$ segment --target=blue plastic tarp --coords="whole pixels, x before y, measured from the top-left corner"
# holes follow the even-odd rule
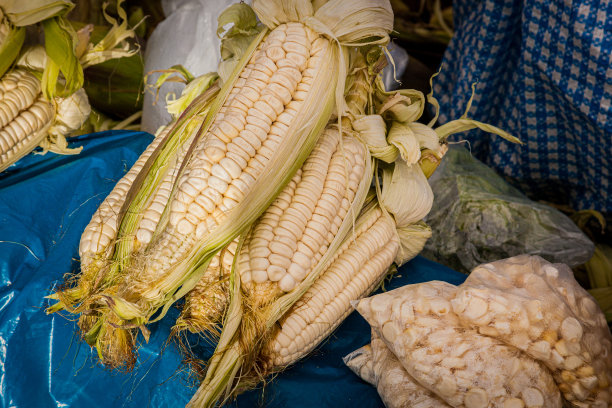
[[[175,343],[166,340],[178,311],[174,310],[160,322],[151,325],[151,337],[148,344],[141,344],[136,369],[130,373],[111,372],[97,363],[95,354],[76,334],[75,317],[45,314],[44,310],[48,303],[43,297],[62,281],[65,273],[78,272],[78,245],[81,233],[100,203],[129,168],[152,139],[148,133],[115,131],[92,134],[73,139],[73,145],[85,146],[78,156],[30,155],[0,175],[0,407],[182,407],[195,391],[194,383]],[[369,342],[369,326],[354,312],[330,338],[309,357],[276,377],[262,388],[241,395],[233,405],[240,407],[382,407],[374,388],[362,381],[345,367],[342,361],[343,356]],[[436,279],[458,284],[463,281],[464,275],[418,256],[402,268],[385,288],[390,289],[407,284]],[[203,356],[212,351],[212,346],[201,345],[195,349]]]

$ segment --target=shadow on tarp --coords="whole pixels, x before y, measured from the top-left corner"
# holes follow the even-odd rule
[[[112,131],[82,136],[72,140],[71,147],[83,145],[83,152],[77,156],[29,155],[0,175],[0,407],[182,407],[196,390],[175,344],[165,342],[179,310],[173,310],[161,321],[152,325],[150,342],[140,346],[137,366],[132,373],[110,372],[97,363],[94,353],[75,333],[76,325],[74,317],[57,315],[47,316],[43,311],[48,302],[42,298],[56,285],[61,284],[64,274],[78,271],[78,246],[80,235],[98,206],[152,140],[151,135],[143,132]],[[341,357],[369,342],[369,326],[354,312],[328,340],[308,358],[279,375],[264,388],[243,394],[231,405],[239,407],[382,407],[374,388],[362,381],[344,366]],[[437,279],[459,284],[464,279],[463,275],[418,256],[402,268],[386,287],[390,289],[406,284]],[[200,344],[198,352],[211,352],[213,347]]]

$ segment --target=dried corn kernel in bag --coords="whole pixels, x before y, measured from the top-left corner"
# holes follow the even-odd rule
[[[386,408],[445,408],[449,406],[415,381],[406,371],[398,360],[385,344],[375,330],[372,330],[372,342],[354,351],[343,358],[346,365],[357,375],[365,381],[375,386]]]
[[[380,334],[385,343],[412,377],[423,386],[454,407],[478,408],[495,407],[505,408],[518,407],[561,407],[560,394],[548,370],[516,348],[508,346],[498,340],[478,334],[476,330],[461,327],[457,315],[452,311],[450,301],[456,294],[458,288],[445,282],[434,281],[415,285],[410,285],[385,293],[360,300],[356,305],[356,309]]]
[[[451,303],[462,324],[524,351],[528,355],[544,363],[551,371],[563,395],[574,407],[608,407],[612,402],[610,387],[612,376],[612,339],[604,316],[593,299],[575,280],[569,267],[561,264],[552,264],[539,257],[524,255],[483,265],[475,268],[462,286]]]
[[[379,394],[384,403],[386,408],[448,408],[449,405],[416,382],[403,367],[400,362],[386,345],[375,330],[373,330],[371,343],[375,383]]]
[[[366,382],[372,385],[376,385],[373,367],[372,346],[368,344],[343,357],[343,361],[348,368],[359,377]]]

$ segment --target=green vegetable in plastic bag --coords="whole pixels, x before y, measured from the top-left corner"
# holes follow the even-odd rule
[[[477,265],[521,254],[539,255],[551,262],[564,263],[572,267],[582,264],[590,259],[594,250],[594,245],[567,216],[550,206],[532,201],[507,182],[493,170],[473,157],[467,149],[457,146],[451,146],[441,165],[429,180],[435,196],[433,207],[426,220],[434,233],[426,245],[423,255],[457,270],[468,272]]]

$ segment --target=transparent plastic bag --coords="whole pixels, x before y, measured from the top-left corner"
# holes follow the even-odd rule
[[[605,317],[591,296],[575,281],[572,271],[566,265],[549,263],[540,257],[523,255],[487,264],[475,268],[465,282],[459,288],[456,296],[451,302],[453,309],[462,324],[524,351],[529,356],[545,364],[551,371],[563,395],[576,406],[593,407],[608,407],[612,402],[610,383],[612,379],[612,340]]]
[[[423,252],[424,256],[455,269],[466,273],[480,264],[523,254],[539,255],[552,262],[564,263],[572,267],[585,263],[593,255],[594,245],[569,218],[557,210],[547,205],[531,201],[518,190],[511,186],[493,170],[473,157],[468,150],[460,146],[451,146],[440,166],[430,179],[435,198],[433,206],[425,221],[432,227],[433,233]]]
[[[346,365],[357,375],[367,382],[375,386],[386,408],[445,408],[449,406],[415,381],[406,371],[398,360],[385,344],[376,331],[372,329],[372,343],[356,350],[343,358]]]
[[[414,380],[403,367],[400,362],[386,345],[377,332],[373,329],[371,342],[374,376],[378,393],[387,408],[441,408],[450,407],[445,402],[423,387]]]
[[[561,408],[560,392],[547,369],[517,349],[490,337],[481,335],[475,330],[461,327],[458,316],[452,311],[450,301],[455,295],[458,288],[445,282],[433,281],[416,285],[410,285],[391,291],[360,300],[356,305],[356,309],[381,336],[385,343],[412,377],[420,384],[454,407],[480,408],[491,407],[550,407]]]
[[[410,58],[406,50],[395,43],[390,43],[388,46],[388,50],[393,60],[392,64],[387,55],[388,65],[382,70],[382,79],[386,90],[389,91],[395,90],[400,88],[401,84],[399,80],[405,72],[409,62]]]
[[[358,376],[363,380],[368,383],[375,386],[376,382],[373,367],[372,346],[368,344],[343,357],[343,362]]]

